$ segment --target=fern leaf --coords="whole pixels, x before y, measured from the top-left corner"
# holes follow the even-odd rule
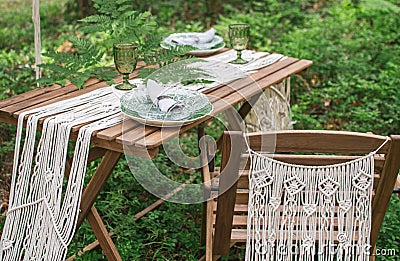
[[[103,15],[93,15],[79,20],[79,22],[92,23],[99,23],[104,24],[109,23],[111,22],[111,18],[109,16]]]
[[[87,41],[83,39],[79,38],[75,36],[71,36],[69,39],[70,42],[76,47],[80,50],[83,51],[88,50],[90,49],[94,47]]]
[[[39,65],[41,68],[48,69],[56,73],[56,74],[67,75],[72,73],[73,72],[69,69],[65,67],[55,64],[43,64]]]

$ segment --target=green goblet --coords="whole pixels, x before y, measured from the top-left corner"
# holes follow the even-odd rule
[[[129,80],[129,74],[135,70],[137,62],[138,46],[133,43],[115,43],[113,46],[114,57],[114,61],[116,68],[123,76],[123,82],[115,86],[116,89],[123,90],[130,90],[137,87],[136,85],[129,83],[128,78]]]
[[[237,59],[236,59],[230,63],[237,64],[244,64],[249,62],[241,58],[241,52],[246,49],[249,39],[249,24],[233,24],[229,25],[229,35],[230,41],[232,48],[236,50],[237,52]]]

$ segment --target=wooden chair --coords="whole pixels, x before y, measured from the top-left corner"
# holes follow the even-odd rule
[[[217,194],[215,198],[207,201],[205,211],[203,215],[205,222],[203,238],[206,242],[206,260],[215,260],[224,255],[228,255],[230,247],[239,242],[246,242],[246,234],[249,193],[249,181],[248,177],[250,165],[249,155],[246,151],[244,136],[253,151],[271,153],[271,148],[275,149],[273,157],[275,160],[294,164],[321,166],[348,162],[370,153],[380,147],[387,138],[378,135],[336,131],[301,131],[291,130],[248,134],[244,135],[240,132],[224,132],[222,140],[222,148],[221,171],[217,168],[210,172],[205,166],[202,171],[206,182],[206,197],[210,198],[213,194]],[[371,206],[372,215],[370,239],[371,253],[373,253],[381,226],[397,177],[400,166],[400,135],[391,135],[387,142],[373,156],[375,165],[374,169],[373,194]],[[374,255],[369,258],[374,261]]]

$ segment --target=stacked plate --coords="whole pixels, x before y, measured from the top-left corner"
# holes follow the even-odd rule
[[[153,126],[166,127],[184,125],[205,117],[212,112],[213,108],[206,95],[196,91],[179,88],[169,88],[164,91],[163,94],[168,96],[179,102],[182,102],[184,106],[180,109],[167,112],[161,111],[158,106],[154,104],[148,95],[146,88],[137,88],[130,91],[121,97],[121,111],[129,117],[144,124]]]
[[[185,45],[192,46],[197,49],[192,51],[188,54],[199,56],[204,56],[209,55],[218,51],[224,48],[225,44],[222,37],[215,35],[213,37],[210,41],[203,43],[196,43],[190,40],[198,38],[199,33],[190,32],[188,33],[175,33],[170,35],[162,41],[161,46],[166,49],[170,49],[171,47],[175,47],[179,46],[184,45],[185,42],[193,42]]]

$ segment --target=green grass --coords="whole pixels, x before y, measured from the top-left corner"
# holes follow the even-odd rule
[[[135,3],[138,10],[148,10],[150,6],[160,25],[159,31],[164,34],[170,31],[191,31],[204,30],[210,22],[226,40],[227,24],[234,22],[248,22],[251,26],[251,46],[260,50],[278,52],[291,56],[313,60],[314,64],[305,75],[294,77],[292,83],[292,107],[297,129],[331,129],[373,132],[385,135],[400,132],[400,97],[399,93],[400,79],[400,30],[399,2],[395,0],[335,1],[331,0],[255,1],[247,2],[234,0],[224,1],[159,1],[152,0]],[[135,214],[159,199],[146,191],[137,181],[129,168],[126,160],[122,158],[96,202],[96,206],[109,230],[116,233],[113,239],[124,260],[196,260],[204,253],[199,241],[201,214],[201,204],[192,205],[165,203],[139,220],[135,220]],[[1,1],[0,16],[0,100],[36,88],[33,69],[34,57],[30,1]],[[72,1],[50,0],[41,2],[43,51],[57,50],[71,34],[75,34],[77,25],[70,17],[78,17]],[[399,254],[400,200],[393,196],[377,243],[379,248],[396,248]],[[180,170],[162,151],[153,161],[159,170],[173,180],[183,182],[195,175],[194,170]],[[69,255],[76,254],[95,239],[88,223],[83,223],[69,249]],[[6,125],[0,125],[1,159],[9,159],[13,149],[12,144],[15,129]],[[186,155],[197,156],[196,133],[193,131],[181,137],[181,145]],[[106,260],[99,247],[85,254],[77,260]],[[147,171],[150,162],[136,158],[132,163],[134,171]],[[221,124],[207,127],[208,134],[214,137],[221,133]],[[244,255],[241,246],[233,248],[230,260],[239,259]],[[2,187],[6,182],[5,178],[9,173],[9,167],[2,163]],[[380,256],[377,260],[398,260],[398,256]],[[94,172],[98,162],[90,165],[87,181]],[[2,216],[0,224],[1,229],[4,220]],[[201,182],[198,175],[195,182]]]

